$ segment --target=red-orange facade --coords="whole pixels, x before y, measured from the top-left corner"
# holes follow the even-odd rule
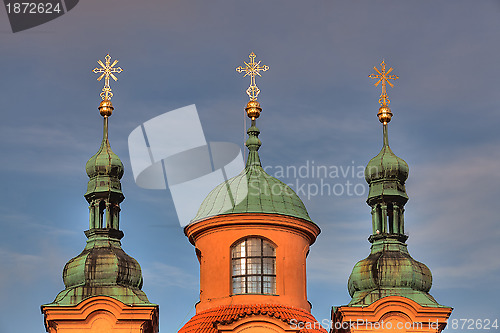
[[[303,219],[277,214],[232,214],[216,216],[187,226],[185,232],[191,243],[195,246],[200,264],[200,300],[196,305],[196,314],[178,333],[198,332],[326,332],[321,327],[311,330],[298,329],[297,322],[317,322],[310,312],[311,306],[307,299],[306,260],[309,250],[320,231],[316,225]],[[239,294],[235,292],[232,278],[233,258],[231,253],[233,246],[246,239],[264,239],[275,248],[275,289],[270,294],[248,293],[242,289]]]

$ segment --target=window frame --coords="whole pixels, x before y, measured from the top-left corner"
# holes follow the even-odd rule
[[[230,247],[230,251],[231,293],[233,295],[276,295],[277,290],[276,281],[277,283],[276,272],[276,245],[270,241],[262,237],[255,236],[255,237],[250,236],[238,240]],[[260,253],[258,256],[254,255],[248,255],[249,240],[256,240],[260,241]],[[260,259],[260,273],[249,273],[249,259]],[[244,258],[244,274],[235,274],[233,262],[239,261]],[[272,274],[265,273],[264,267],[269,268],[265,264],[265,259],[272,259],[273,266],[272,267]],[[235,256],[235,253],[238,247],[244,242],[245,246],[245,256]],[[241,286],[239,292],[235,291],[234,284],[234,278],[244,278],[244,282],[240,281]],[[265,288],[265,277],[271,278],[271,292],[264,292]],[[264,255],[264,244],[266,243],[273,249],[273,255]],[[259,290],[258,292],[248,292],[252,288],[251,284],[256,283]],[[248,281],[252,277],[258,277],[258,281]]]

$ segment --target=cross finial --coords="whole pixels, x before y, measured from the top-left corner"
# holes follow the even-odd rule
[[[371,74],[368,76],[372,79],[380,79],[373,85],[378,86],[382,81],[382,92],[379,99],[379,103],[383,106],[388,106],[390,103],[387,93],[386,88],[386,84],[388,83],[390,87],[394,87],[394,84],[389,81],[399,79],[399,77],[395,75],[389,75],[393,69],[392,67],[386,72],[385,68],[386,66],[384,59],[381,64],[381,68],[380,72],[374,65],[374,70],[379,74]]]
[[[97,61],[101,68],[97,68],[93,69],[93,73],[103,73],[97,79],[99,82],[104,76],[105,82],[104,87],[100,95],[103,100],[110,100],[113,96],[110,86],[109,82],[109,78],[112,77],[117,82],[117,77],[112,73],[120,73],[124,70],[120,67],[114,67],[118,62],[118,60],[114,60],[113,63],[110,62],[111,58],[108,53],[105,58],[105,64],[100,60]]]
[[[240,73],[245,72],[244,76],[250,76],[250,85],[246,92],[250,98],[251,101],[256,101],[260,90],[257,86],[255,80],[256,75],[261,76],[260,71],[267,71],[270,67],[266,65],[260,66],[261,61],[255,62],[256,55],[252,52],[249,56],[251,60],[249,63],[245,62],[245,67],[241,66],[237,67],[236,71]]]

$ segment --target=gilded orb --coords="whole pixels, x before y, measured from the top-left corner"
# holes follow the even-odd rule
[[[107,117],[111,116],[114,109],[110,100],[103,100],[100,104],[98,108],[102,117]]]
[[[247,104],[246,108],[245,109],[247,113],[247,116],[253,120],[254,120],[259,117],[262,110],[261,106],[260,108],[260,103],[254,100],[250,100]]]
[[[377,115],[379,119],[379,121],[385,125],[389,122],[390,122],[391,118],[393,115],[390,108],[388,106],[384,105],[379,108],[379,111]]]

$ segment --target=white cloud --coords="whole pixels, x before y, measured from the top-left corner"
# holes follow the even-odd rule
[[[437,287],[473,287],[494,279],[500,272],[500,261],[498,256],[500,245],[497,240],[500,235],[500,227],[498,213],[495,208],[498,198],[493,194],[498,193],[500,154],[495,146],[487,144],[463,150],[458,157],[417,165],[412,168],[412,177],[416,177],[413,184],[407,189],[411,200],[407,207],[407,230],[410,235],[409,243],[410,251],[416,247],[426,259],[414,258],[431,266]]]
[[[0,142],[4,143],[3,151],[5,159],[11,161],[10,163],[2,163],[0,168],[4,171],[9,171],[22,172],[30,174],[46,173],[55,174],[82,173],[86,161],[85,157],[81,158],[74,155],[83,154],[87,154],[89,158],[99,149],[99,142],[96,138],[95,151],[89,154],[89,144],[80,139],[70,130],[65,130],[55,126],[51,127],[47,127],[35,125],[23,125],[16,127],[3,127],[0,132]]]
[[[182,268],[158,262],[153,262],[150,266],[143,265],[143,274],[145,282],[150,286],[177,287],[188,289],[198,288],[198,276],[195,276]]]
[[[60,254],[65,253],[48,243],[35,250],[32,250],[28,253],[23,253],[11,250],[4,247],[0,247],[0,279],[0,294],[8,293],[14,290],[23,289],[22,285],[28,285],[36,281],[46,280],[47,281],[53,281],[61,278],[63,263],[69,259]]]

